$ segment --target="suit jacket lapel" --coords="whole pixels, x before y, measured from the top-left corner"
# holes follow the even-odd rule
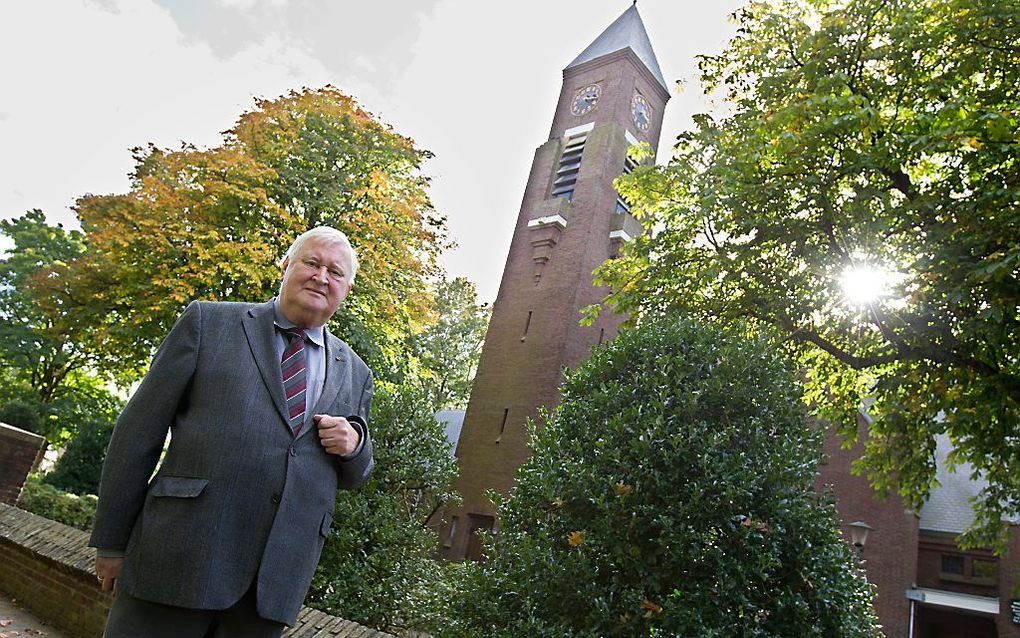
[[[282,379],[282,374],[279,357],[277,356],[273,340],[275,335],[274,318],[272,302],[267,302],[249,310],[242,320],[243,325],[252,354],[275,406],[285,425],[289,428]]]
[[[350,369],[350,360],[348,352],[340,346],[338,340],[331,336],[327,330],[323,331],[324,354],[324,380],[322,390],[314,407],[307,416],[305,424],[298,436],[298,439],[310,430],[317,429],[311,417],[316,414],[323,414],[332,405],[340,391],[350,385],[349,373]],[[344,414],[331,416],[349,416]]]

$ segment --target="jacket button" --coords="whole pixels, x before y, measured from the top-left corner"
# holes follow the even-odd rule
[[[279,504],[281,500],[280,495],[278,494],[273,494],[271,498],[272,502],[275,504]]]
[[[291,449],[290,447],[290,456],[295,457],[297,456],[297,453],[296,448],[292,447]]]

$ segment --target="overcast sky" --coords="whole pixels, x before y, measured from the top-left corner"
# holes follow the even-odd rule
[[[433,179],[431,194],[436,209],[447,216],[452,237],[460,246],[443,257],[449,273],[474,280],[484,301],[494,300],[535,147],[546,141],[564,67],[631,4],[629,0],[360,0],[26,0],[0,3],[0,218],[10,218],[40,207],[51,221],[77,228],[70,206],[81,194],[126,192],[132,163],[129,148],[150,143],[174,148],[183,142],[212,147],[256,97],[274,98],[292,89],[332,84],[358,99],[371,112],[437,155],[424,168]],[[690,114],[710,108],[698,89],[695,55],[720,51],[735,27],[727,17],[744,2],[737,0],[642,0],[638,5],[667,82],[683,80],[687,87],[667,105],[659,159],[665,162],[675,135],[690,125]]]

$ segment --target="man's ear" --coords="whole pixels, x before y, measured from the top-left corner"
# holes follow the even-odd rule
[[[282,282],[282,280],[289,265],[290,261],[290,257],[289,255],[284,258],[281,264],[281,269],[280,278]]]

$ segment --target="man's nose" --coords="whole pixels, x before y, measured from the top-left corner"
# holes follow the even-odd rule
[[[327,266],[323,265],[315,269],[313,277],[318,281],[325,283],[329,283],[329,277],[328,270]]]

